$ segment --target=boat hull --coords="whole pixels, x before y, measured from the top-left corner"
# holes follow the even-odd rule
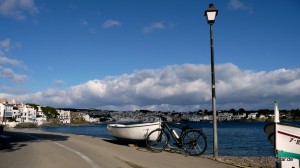
[[[133,124],[129,125],[117,124],[109,124],[107,127],[109,134],[116,138],[120,140],[131,141],[140,141],[145,140],[145,139],[150,132],[160,127],[160,123],[158,122],[154,122],[156,123],[151,123]]]
[[[265,133],[267,134],[268,138],[276,151],[278,157],[286,157],[295,158],[300,160],[300,127],[292,125],[280,123],[271,123],[267,125],[266,125],[264,129]]]

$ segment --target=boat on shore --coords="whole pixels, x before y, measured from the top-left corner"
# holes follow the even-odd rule
[[[288,158],[294,160],[298,159],[299,162],[300,158],[300,126],[283,123],[280,123],[279,116],[279,111],[277,103],[275,101],[274,114],[274,122],[272,123],[267,124],[264,128],[264,130],[267,135],[269,140],[274,148],[275,152],[275,156],[278,158]],[[276,160],[280,161],[284,160],[278,159]]]
[[[108,124],[107,127],[109,134],[118,139],[118,140],[127,141],[141,141],[145,140],[145,139],[150,132],[160,127],[160,122],[155,122],[153,123],[148,123],[130,124]]]

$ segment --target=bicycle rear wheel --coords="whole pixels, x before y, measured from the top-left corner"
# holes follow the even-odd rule
[[[169,141],[169,136],[164,130],[160,129],[156,129],[149,133],[146,139],[146,144],[148,149],[152,151],[159,152],[163,151],[166,147]]]
[[[207,139],[203,132],[200,130],[189,130],[184,133],[182,141],[183,148],[187,154],[194,156],[198,156],[202,154],[206,151],[207,145]]]

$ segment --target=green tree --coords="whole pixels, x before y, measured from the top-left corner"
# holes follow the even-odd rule
[[[36,110],[38,110],[38,107],[39,105],[31,103],[27,103],[26,105],[28,105],[32,107]]]
[[[296,110],[291,110],[290,112],[293,117],[293,119],[295,119],[300,118],[300,110],[298,109],[294,109]]]
[[[44,107],[41,107],[42,110],[45,115],[49,118],[56,118],[59,114],[56,110],[55,108],[48,106]]]
[[[241,108],[237,111],[240,113],[245,113],[245,109]]]

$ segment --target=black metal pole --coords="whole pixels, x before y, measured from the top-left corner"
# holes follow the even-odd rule
[[[215,83],[215,79],[214,62],[214,54],[213,37],[213,31],[212,24],[210,24],[210,37],[211,55],[211,73],[212,91],[212,102],[213,120],[213,153],[215,160],[218,156],[218,146],[217,129],[217,122],[216,105],[216,100]]]

